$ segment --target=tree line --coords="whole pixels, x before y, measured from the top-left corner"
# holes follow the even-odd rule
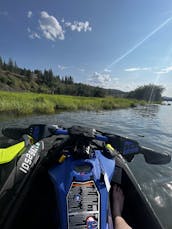
[[[7,73],[4,75],[0,74],[0,83],[6,84],[10,87],[16,90],[23,90],[40,93],[58,94],[62,94],[78,96],[99,97],[111,96],[118,97],[123,97],[149,101],[162,101],[162,92],[165,90],[162,86],[150,84],[139,87],[134,90],[130,92],[123,92],[119,90],[111,89],[106,89],[92,86],[80,83],[75,83],[72,76],[66,76],[62,77],[59,75],[54,75],[52,69],[42,71],[38,69],[31,71],[33,70],[18,67],[18,65],[10,57],[7,63],[0,57],[0,69]],[[22,81],[22,84],[19,82]],[[21,85],[20,87],[17,85]]]
[[[133,91],[129,92],[127,97],[130,98],[134,98],[140,100],[151,101],[149,102],[154,101],[161,101],[162,99],[162,93],[165,89],[165,88],[159,85],[150,84],[148,85],[141,86],[137,88]]]
[[[4,71],[12,73],[10,79],[10,80],[5,79],[1,77],[0,82],[6,83],[7,84],[11,87],[13,87],[15,83],[16,77],[19,76],[17,80],[23,79],[22,80],[25,85],[25,82],[29,83],[33,86],[27,90],[34,92],[42,93],[57,94],[62,94],[78,96],[98,97],[113,96],[120,97],[124,96],[125,92],[119,91],[121,90],[106,89],[80,83],[75,83],[73,77],[71,76],[66,76],[54,75],[52,69],[46,70],[42,71],[38,69],[36,69],[32,71],[30,69],[22,68],[18,67],[18,66],[10,57],[7,63],[0,57],[0,69],[4,70]]]
[[[19,75],[27,77],[31,79],[36,77],[39,79],[40,83],[46,83],[49,85],[53,80],[60,81],[63,83],[68,84],[73,84],[74,82],[72,77],[70,75],[69,77],[67,76],[60,78],[59,74],[58,76],[56,76],[54,75],[52,70],[51,69],[47,70],[46,69],[42,72],[41,70],[37,70],[31,71],[30,69],[22,68],[18,67],[16,63],[10,57],[7,64],[5,61],[4,62],[1,56],[0,59],[0,69],[14,73],[19,74]]]

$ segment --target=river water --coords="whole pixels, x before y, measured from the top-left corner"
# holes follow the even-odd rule
[[[112,111],[90,112],[68,112],[52,115],[43,115],[39,116],[37,115],[26,117],[15,118],[17,117],[0,116],[0,128],[15,126],[20,127],[26,127],[31,124],[38,124],[42,123],[47,124],[58,124],[67,127],[76,124],[95,128],[107,132],[109,132],[124,136],[137,140],[140,144],[158,151],[172,153],[172,106],[151,105],[146,107],[138,107],[130,109],[123,109]],[[137,155],[130,164],[130,166],[143,191],[158,215],[165,229],[172,229],[172,219],[171,215],[172,209],[172,162],[166,165],[150,165],[146,164],[142,155]]]

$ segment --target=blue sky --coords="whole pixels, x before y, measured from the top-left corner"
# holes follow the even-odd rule
[[[172,1],[168,0],[80,0],[38,0],[34,1],[8,0],[0,0],[0,55],[8,62],[9,57],[16,61],[19,66],[32,69],[38,69],[42,70],[51,68],[56,75],[71,75],[76,82],[81,82],[102,87],[120,89],[126,91],[134,90],[138,86],[153,83],[162,85],[166,88],[164,95],[172,96]]]

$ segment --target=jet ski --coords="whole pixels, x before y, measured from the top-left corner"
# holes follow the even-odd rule
[[[22,228],[29,229],[45,228],[54,229],[82,229],[87,228],[110,229],[110,224],[109,219],[111,215],[111,186],[114,184],[121,186],[125,196],[125,200],[123,212],[123,217],[132,228],[139,229],[145,228],[158,229],[164,229],[154,210],[147,199],[129,167],[128,163],[132,161],[137,154],[142,154],[146,162],[152,164],[165,164],[171,161],[170,155],[166,153],[159,153],[147,148],[140,146],[137,141],[117,135],[109,133],[104,133],[95,129],[78,126],[73,126],[69,128],[65,128],[54,125],[49,125],[40,124],[36,125],[32,125],[27,128],[7,128],[2,130],[2,134],[8,139],[13,139],[15,144],[10,143],[10,145],[0,149],[0,229]]]

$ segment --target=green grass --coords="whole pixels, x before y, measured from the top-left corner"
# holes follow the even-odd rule
[[[40,94],[32,93],[25,93],[0,91],[0,112],[7,113],[12,113],[17,115],[32,114],[48,114],[55,113],[59,111],[70,110],[86,110],[90,111],[107,110],[111,110],[119,108],[126,108],[134,106],[141,103],[140,101],[128,99],[120,98],[114,98],[110,97],[104,98],[80,97],[75,96],[57,95]]]

